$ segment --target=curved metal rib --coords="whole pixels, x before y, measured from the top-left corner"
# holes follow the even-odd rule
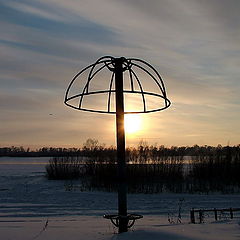
[[[89,84],[91,80],[96,74],[95,73],[92,77],[92,74],[96,66],[102,63],[106,63],[107,60],[102,60],[107,58],[109,57],[101,57],[103,58],[99,58],[93,65],[88,75],[88,78],[86,86],[87,88],[86,87],[86,92],[88,92]],[[96,73],[99,72],[101,69],[102,71],[102,67],[99,71],[95,71]]]
[[[135,58],[131,59],[132,60],[140,62],[146,65],[151,69],[152,69],[155,74],[156,74],[160,81],[162,85],[162,87],[159,83],[155,77],[146,69],[138,64],[134,63],[134,65],[139,67],[141,69],[146,72],[151,76],[158,86],[162,92],[165,99],[165,103],[166,107],[168,104],[167,100],[167,96],[165,86],[163,81],[160,75],[155,68],[148,63],[140,59],[133,59]]]
[[[132,63],[132,65],[137,67],[141,69],[149,75],[155,82],[160,89],[163,95],[165,95],[165,89],[163,83],[163,81],[161,81],[161,82],[163,86],[163,87],[160,85],[158,81],[153,74],[146,69],[140,65],[135,63]],[[158,77],[159,77],[159,80],[161,80],[160,74]]]
[[[131,90],[134,91],[134,87],[133,80],[132,72],[130,71],[132,67],[131,61],[126,62],[128,63],[127,68],[128,71],[129,69],[129,76],[130,80]]]
[[[135,61],[140,62],[146,65],[155,72],[155,73],[158,77],[163,87],[163,91],[166,92],[165,86],[163,81],[160,75],[156,69],[151,65],[145,61],[140,59],[134,58],[129,59],[132,61],[132,60]]]
[[[97,61],[96,61],[95,65],[94,63],[89,73],[87,82],[84,88],[83,89],[82,94],[83,94],[80,99],[79,104],[79,109],[81,109],[83,98],[84,94],[85,94],[89,92],[89,86],[90,82],[98,72],[99,72],[108,65],[112,64],[111,63],[111,62],[107,64],[106,62],[110,61],[111,60],[106,60],[104,61],[100,59]],[[102,66],[93,73],[94,68],[98,65],[104,63],[104,65]],[[85,92],[86,90],[86,93]]]
[[[108,100],[108,112],[110,112],[111,97],[112,89],[113,81],[115,73],[113,71],[110,83],[109,91]]]
[[[71,80],[70,84],[69,84],[65,94],[65,96],[64,102],[65,104],[68,98],[68,96],[70,89],[72,86],[74,82],[83,72],[92,67],[96,64],[96,63],[89,65],[76,74],[72,80]],[[100,63],[105,62],[103,61],[102,60],[102,59],[106,58],[110,58],[113,59],[113,57],[111,56],[105,56],[99,59],[102,61],[97,62]]]
[[[125,114],[131,114],[144,113],[148,113],[160,111],[165,109],[170,106],[171,103],[170,100],[166,99],[167,103],[164,107],[162,107],[152,110],[141,111],[137,111],[125,112]],[[67,102],[65,104],[68,106],[78,110],[88,111],[90,112],[107,113],[114,114],[117,112],[113,111],[109,111],[109,112],[102,110],[98,110],[79,108],[72,105]],[[131,93],[138,94],[143,95],[141,94],[148,95],[158,97],[163,99],[165,98],[161,95],[156,93],[146,92],[136,91],[132,91],[124,90],[124,93]],[[104,91],[100,91],[90,92],[83,95],[94,95],[104,93],[109,93],[109,90],[102,90]],[[68,98],[68,100],[73,100],[71,99],[77,98],[82,96],[82,94],[77,94],[73,96]],[[115,90],[111,90],[111,92],[116,92]]]
[[[146,107],[145,98],[142,86],[140,81],[138,77],[135,72],[131,69],[128,70],[133,74],[136,79],[136,81],[137,81],[142,94],[143,108],[145,113],[146,110]]]

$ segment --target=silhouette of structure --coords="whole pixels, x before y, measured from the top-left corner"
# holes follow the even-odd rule
[[[134,223],[136,219],[142,218],[142,216],[137,214],[127,214],[127,185],[126,172],[125,149],[125,141],[124,118],[124,114],[149,113],[164,110],[170,106],[170,101],[167,97],[163,81],[158,72],[148,63],[140,59],[119,57],[105,56],[97,60],[95,63],[88,66],[79,72],[70,83],[67,89],[64,103],[68,106],[78,110],[101,113],[116,114],[116,128],[117,150],[118,174],[118,214],[110,215],[104,215],[105,218],[110,219],[113,224],[118,227],[119,233],[126,232]],[[85,80],[82,81],[82,87],[78,87],[81,85],[77,80],[85,75]],[[134,105],[127,105],[128,110],[125,107],[127,102],[134,102]],[[93,80],[101,78],[101,84]],[[99,104],[106,105],[100,109]],[[105,74],[99,75],[105,70],[107,70]],[[143,77],[145,80],[145,86],[143,83]],[[109,77],[106,76],[110,73]],[[89,96],[92,97],[91,101]]]

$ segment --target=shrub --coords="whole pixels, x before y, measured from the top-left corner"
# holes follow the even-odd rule
[[[67,156],[63,157],[54,157],[48,161],[50,162],[49,163],[46,167],[47,178],[50,179],[57,179],[61,180],[66,179],[76,179],[83,175],[84,170],[83,163],[81,159],[77,157],[72,157]]]

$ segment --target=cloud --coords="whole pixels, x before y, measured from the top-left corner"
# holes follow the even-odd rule
[[[10,9],[6,9],[6,7],[14,9],[17,12],[22,12],[23,14],[27,13],[38,17],[56,21],[61,21],[62,17],[50,10],[45,8],[44,7],[39,1],[39,3],[35,2],[34,4],[37,6],[33,6],[33,3],[32,1],[19,2],[17,1],[9,1],[4,3],[5,7],[4,11],[10,11]]]
[[[46,18],[44,14],[37,14],[33,11],[29,11],[29,7],[25,4],[13,1],[10,1],[0,7],[2,12],[0,19],[2,26],[2,31],[1,40],[2,44],[10,45],[11,46],[43,53],[50,55],[55,55],[67,57],[74,57],[74,49],[71,43],[77,40],[80,46],[85,43],[89,44],[90,43],[105,45],[110,45],[121,44],[119,43],[115,33],[103,25],[87,20],[80,16],[75,21],[69,22],[63,20],[61,21],[56,20],[58,19]],[[75,45],[75,51],[76,49],[76,43]]]
[[[75,16],[71,21],[67,21],[67,18],[61,17],[63,16],[54,17],[54,9],[58,9],[58,7],[51,8],[51,10],[45,11],[48,6],[41,3],[41,6],[44,6],[44,10],[39,10],[39,1],[38,3],[30,1],[25,1],[26,3],[21,2],[9,1],[1,5],[2,11],[0,20],[4,23],[10,23],[15,25],[15,27],[19,26],[23,26],[28,28],[30,34],[36,38],[36,41],[40,37],[33,34],[44,34],[43,41],[45,37],[54,37],[59,39],[57,40],[62,40],[74,39],[80,42],[91,42],[97,44],[105,44],[109,45],[113,44],[120,43],[116,37],[116,33],[102,24],[86,19],[80,15]],[[37,10],[32,12],[32,9]],[[37,6],[33,6],[34,3]]]
[[[68,109],[63,104],[63,100],[65,89],[72,78],[77,72],[103,55],[134,57],[142,58],[152,64],[159,71],[165,82],[169,98],[173,103],[170,109],[155,115],[151,113],[146,121],[149,125],[148,131],[139,135],[155,138],[160,136],[161,141],[181,143],[202,142],[206,139],[210,142],[216,143],[219,138],[222,142],[227,131],[232,134],[231,139],[238,140],[236,128],[239,117],[239,57],[240,51],[239,42],[240,38],[239,29],[239,1],[235,0],[224,1],[220,0],[204,1],[190,0],[152,0],[148,1],[138,0],[118,1],[102,0],[101,4],[96,0],[91,1],[85,0],[78,1],[50,0],[33,1],[29,0],[18,1],[10,0],[1,3],[0,21],[1,25],[0,47],[1,97],[0,101],[1,119],[3,119],[4,138],[11,142],[16,138],[25,143],[29,142],[32,136],[36,136],[38,144],[48,141],[52,143],[56,140],[60,144],[69,141],[75,143],[88,136],[96,136],[108,143],[114,143],[115,136],[113,127],[107,128],[115,124],[113,117],[82,113]],[[102,128],[96,128],[94,123],[97,118]],[[28,129],[28,137],[24,138],[23,129]],[[49,112],[54,112],[54,119],[49,119]],[[93,99],[90,103],[96,105],[100,103]],[[37,114],[37,118],[33,118],[32,114]],[[103,84],[103,76],[99,81]],[[19,120],[15,122],[14,118]]]

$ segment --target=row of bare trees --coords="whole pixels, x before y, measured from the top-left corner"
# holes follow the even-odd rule
[[[126,149],[128,184],[128,188],[129,192],[135,192],[154,193],[167,191],[172,192],[204,192],[206,193],[215,191],[228,193],[239,192],[240,186],[240,146],[227,146],[223,147],[219,145],[217,147],[203,146],[201,147],[196,145],[192,147],[175,147],[167,148],[163,146],[149,145],[145,142],[141,141],[138,146]],[[117,189],[117,182],[116,149],[113,147],[107,147],[94,139],[88,139],[81,150],[81,157],[76,157],[70,156],[52,159],[47,167],[47,174],[49,179],[61,179],[80,178],[83,185],[88,189],[100,189],[109,191],[113,191]],[[191,156],[189,161],[185,161],[186,156]]]

